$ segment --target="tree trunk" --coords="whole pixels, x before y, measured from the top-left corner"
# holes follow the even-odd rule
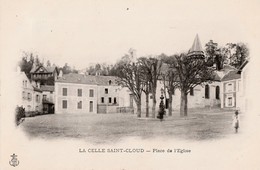
[[[149,93],[146,93],[146,117],[149,117]]]
[[[187,112],[188,108],[187,107],[188,102],[187,95],[184,91],[181,90],[181,98],[180,113],[181,118],[182,117],[187,116]]]
[[[137,103],[137,117],[141,117],[141,101],[140,99]]]
[[[153,99],[152,113],[152,117],[155,118],[156,112],[155,114],[156,108],[156,89],[153,89],[152,95]]]
[[[169,93],[168,107],[168,115],[171,116],[172,116],[172,94]]]

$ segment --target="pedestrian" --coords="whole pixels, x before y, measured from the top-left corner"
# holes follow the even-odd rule
[[[236,110],[233,116],[233,120],[232,124],[235,129],[235,133],[239,132],[238,131],[240,120],[239,114],[238,110]]]

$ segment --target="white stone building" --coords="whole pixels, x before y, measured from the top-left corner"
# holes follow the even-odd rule
[[[19,67],[16,73],[17,75],[17,81],[18,89],[16,89],[17,91],[17,105],[20,106],[21,106],[26,109],[24,110],[27,112],[36,111],[41,112],[42,110],[42,92],[39,87],[34,86],[30,81],[26,75],[25,73],[20,71],[20,69]]]
[[[71,73],[59,76],[55,83],[55,113],[59,114],[62,113],[113,113],[117,112],[119,107],[129,107],[128,103],[125,98],[126,95],[121,93],[127,91],[122,89],[122,88],[116,84],[116,78],[112,76],[95,76],[79,74]],[[128,94],[128,99],[130,98]]]

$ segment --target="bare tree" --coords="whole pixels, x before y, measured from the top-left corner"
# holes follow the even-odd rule
[[[135,102],[137,106],[137,116],[140,117],[141,117],[141,97],[144,86],[145,86],[141,78],[141,72],[139,63],[135,63],[131,62],[131,59],[127,60],[124,58],[127,56],[125,56],[116,64],[115,68],[117,75],[118,78],[117,83],[121,85],[128,88],[131,92],[133,96]],[[131,57],[129,56],[128,56],[129,58]]]
[[[155,118],[156,101],[156,94],[157,84],[161,71],[162,62],[161,61],[158,57],[153,57],[149,56],[151,57],[143,57],[138,59],[140,63],[142,70],[146,70],[143,72],[145,72],[147,77],[147,81],[149,82],[151,89],[153,101],[152,112],[152,117]]]
[[[192,55],[182,54],[180,55],[174,55],[174,58],[175,62],[174,66],[176,69],[178,76],[179,81],[179,85],[178,86],[181,92],[180,116],[187,116],[188,114],[188,110],[187,103],[188,105],[188,100],[187,96],[190,91],[191,88],[195,88],[198,85],[202,85],[205,83],[210,82],[214,80],[214,75],[213,73],[214,69],[206,65],[203,55]]]
[[[174,93],[176,88],[178,88],[179,84],[178,75],[175,66],[175,60],[174,56],[164,56],[162,59],[163,63],[162,67],[163,67],[161,75],[164,87],[164,91],[168,93],[169,97],[168,104],[168,112],[169,116],[172,116],[172,107],[173,97],[172,97]]]

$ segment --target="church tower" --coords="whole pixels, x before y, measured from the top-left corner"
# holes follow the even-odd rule
[[[202,48],[200,40],[198,34],[197,34],[194,40],[193,44],[188,53],[189,58],[190,57],[194,57],[200,59],[205,59],[205,56],[203,51]]]

